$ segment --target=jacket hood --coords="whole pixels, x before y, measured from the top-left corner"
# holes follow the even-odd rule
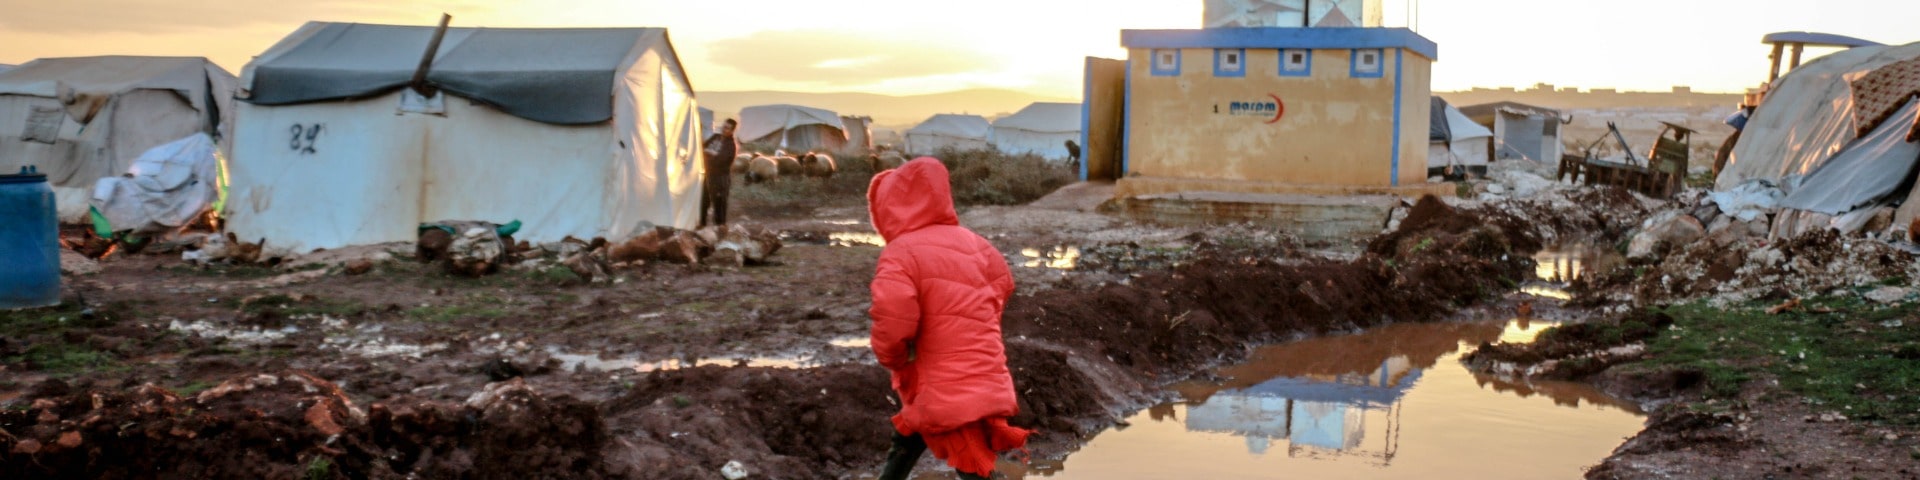
[[[920,157],[898,168],[877,173],[872,179],[867,194],[872,225],[885,241],[890,243],[907,234],[929,226],[942,225],[958,225],[957,215],[953,204],[948,169],[938,160],[931,157]]]

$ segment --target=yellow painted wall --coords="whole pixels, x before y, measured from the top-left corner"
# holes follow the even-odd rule
[[[1180,76],[1152,76],[1151,49],[1131,49],[1127,168],[1129,176],[1253,181],[1309,185],[1385,186],[1392,185],[1395,55],[1402,55],[1400,185],[1424,182],[1430,87],[1430,60],[1408,51],[1386,49],[1380,78],[1352,78],[1348,49],[1314,49],[1310,77],[1281,77],[1278,49],[1246,49],[1246,77],[1215,77],[1213,49],[1183,49]],[[1271,101],[1270,95],[1279,96],[1286,108],[1277,123],[1269,116],[1231,115],[1230,101]]]

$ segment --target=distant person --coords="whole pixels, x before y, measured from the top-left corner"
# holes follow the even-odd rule
[[[1069,164],[1074,170],[1078,170],[1079,168],[1081,157],[1081,149],[1079,145],[1072,140],[1066,140],[1064,143],[1069,155]]]
[[[738,143],[734,136],[737,121],[730,118],[724,121],[718,132],[707,138],[703,144],[705,175],[704,187],[700,203],[700,228],[709,225],[709,217],[712,225],[725,225],[728,198],[730,193],[732,163],[739,149]]]
[[[1752,106],[1740,105],[1734,113],[1723,122],[1736,130],[1724,140],[1716,152],[1712,172],[1713,177],[1717,178],[1731,158],[1731,154],[1752,114],[1754,109]]]
[[[1017,413],[1016,395],[1004,350],[1000,318],[1014,285],[1005,257],[982,237],[959,225],[950,190],[949,172],[939,160],[923,156],[896,169],[879,172],[872,178],[867,195],[872,224],[886,242],[871,287],[871,348],[879,363],[889,370],[902,410],[890,419],[894,431],[881,480],[904,480],[927,449],[953,467],[964,480],[992,478],[997,453],[1024,447],[1029,431],[1008,425],[1007,420]]]

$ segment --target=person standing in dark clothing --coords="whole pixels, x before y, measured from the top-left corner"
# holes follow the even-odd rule
[[[712,225],[725,225],[728,198],[730,194],[731,178],[731,165],[739,149],[733,133],[738,123],[733,119],[726,119],[718,132],[707,138],[703,144],[705,179],[700,205],[700,228],[709,225],[709,218]]]

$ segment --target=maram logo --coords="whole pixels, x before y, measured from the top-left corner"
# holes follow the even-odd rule
[[[1277,95],[1269,94],[1271,101],[1233,101],[1228,103],[1225,112],[1221,112],[1221,107],[1217,103],[1214,108],[1215,113],[1225,113],[1232,116],[1250,116],[1270,118],[1266,123],[1270,124],[1278,122],[1285,114],[1285,104]]]

